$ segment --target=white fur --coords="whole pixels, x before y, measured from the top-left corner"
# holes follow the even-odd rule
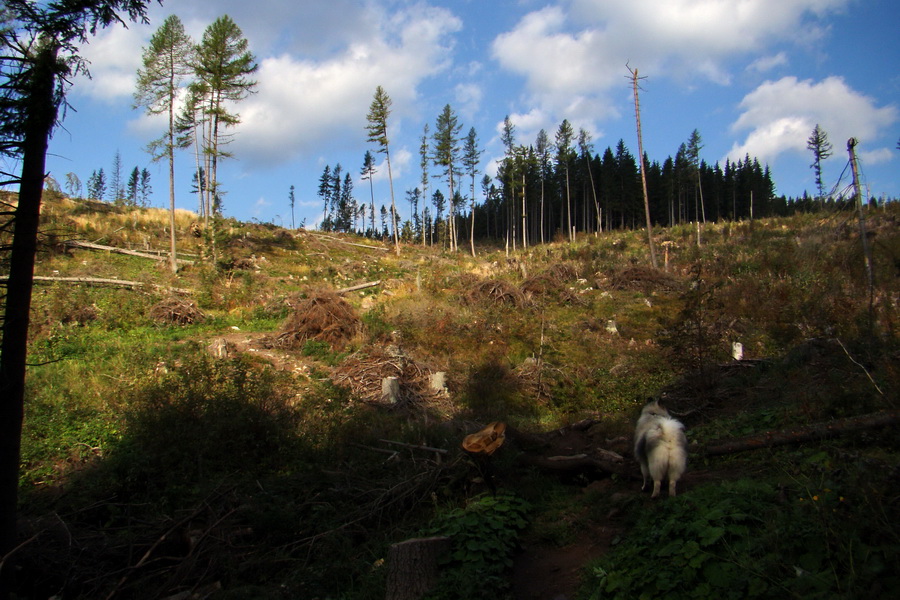
[[[686,470],[687,456],[687,443],[683,424],[670,416],[668,412],[657,400],[646,405],[643,409],[635,430],[635,456],[640,464],[643,478],[642,489],[646,489],[649,477],[653,482],[652,499],[659,496],[662,480],[668,480],[670,496],[676,496],[676,484]]]

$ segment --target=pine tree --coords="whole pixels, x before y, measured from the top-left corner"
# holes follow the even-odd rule
[[[105,174],[103,168],[99,168],[101,169],[93,171],[87,182],[87,193],[89,198],[101,201],[103,201],[106,196],[106,191],[107,187]]]
[[[58,122],[60,106],[64,104],[69,82],[85,62],[76,54],[91,33],[115,23],[124,23],[123,18],[146,23],[147,0],[80,0],[76,2],[32,2],[28,0],[5,0],[1,8],[8,25],[0,38],[3,59],[0,63],[0,152],[21,167],[14,181],[19,185],[18,198],[13,217],[15,225],[9,244],[0,346],[0,557],[0,598],[10,597],[16,568],[17,518],[22,423],[23,423],[29,323],[42,191],[46,173],[46,157],[50,136]]]
[[[367,142],[378,144],[378,152],[385,154],[390,188],[392,217],[396,215],[395,203],[390,156],[390,151],[388,131],[388,119],[391,113],[392,101],[380,84],[376,89],[367,117],[368,124],[366,128],[368,132]],[[399,254],[400,250],[397,224],[392,222],[394,244],[396,253]]]
[[[291,214],[291,228],[293,229],[295,228],[294,223],[294,218],[295,196],[295,186],[291,184],[289,192],[289,203]]]
[[[376,172],[374,158],[370,151],[367,150],[364,156],[364,160],[361,172],[361,179],[364,181],[368,180],[370,185],[371,227],[373,236],[375,229],[375,223],[374,194],[373,177]],[[365,222],[363,222],[363,228],[365,228]]]
[[[194,45],[177,16],[171,14],[150,39],[150,45],[143,50],[142,66],[137,75],[137,87],[134,95],[136,107],[143,106],[150,115],[166,113],[168,118],[168,129],[162,136],[148,145],[148,150],[155,161],[167,158],[169,165],[169,191],[170,267],[173,273],[177,272],[175,206],[175,168],[174,151],[177,146],[175,112],[179,91],[184,79],[193,72]]]
[[[539,208],[540,212],[539,222],[540,240],[542,244],[545,242],[544,234],[545,230],[544,218],[545,210],[545,182],[550,173],[550,156],[552,149],[552,145],[545,129],[541,129],[537,136],[535,144],[536,158],[537,156],[540,182],[541,187]]]
[[[571,147],[574,135],[573,128],[566,118],[564,119],[557,130],[556,137],[556,142],[557,154],[556,158],[557,166],[557,171],[563,170],[566,200],[566,222],[567,236],[570,241],[574,241],[574,232],[572,222],[572,210],[570,188],[569,166],[573,153],[572,147]]]
[[[140,204],[143,206],[149,206],[150,196],[152,192],[152,187],[150,181],[150,173],[147,168],[142,168],[140,175],[139,190]],[[171,225],[174,229],[174,224]]]
[[[114,155],[110,176],[109,184],[110,188],[111,200],[116,204],[120,204],[124,201],[125,193],[122,175],[122,162],[120,152],[117,150]]]
[[[257,82],[248,77],[258,70],[254,55],[248,50],[249,44],[241,30],[227,14],[212,23],[205,31],[201,42],[196,50],[195,74],[202,85],[199,89],[204,93],[204,113],[208,121],[203,154],[208,157],[207,205],[216,214],[216,205],[221,202],[221,192],[217,169],[219,159],[231,156],[221,148],[230,141],[224,130],[240,123],[240,114],[228,112],[229,104],[245,99],[255,88]]]
[[[331,195],[332,179],[331,169],[330,165],[326,165],[319,179],[319,184],[317,194],[322,200],[324,205],[323,212],[323,217],[320,229],[324,231],[330,230],[330,221],[329,212]]]
[[[475,257],[474,235],[475,219],[475,182],[476,176],[479,172],[477,167],[482,153],[479,147],[476,130],[473,126],[469,131],[465,139],[463,148],[462,163],[471,179],[471,204],[470,227],[470,248],[472,256]]]
[[[428,167],[431,160],[429,149],[429,125],[425,122],[419,150],[420,157],[421,181],[421,190],[423,198],[427,198],[427,194],[429,187],[430,180]],[[426,245],[426,240],[425,229],[423,226],[422,235],[422,246]]]
[[[138,167],[134,167],[129,176],[126,187],[126,193],[125,197],[129,205],[136,206],[140,204],[139,197],[139,191],[140,171]]]
[[[455,192],[455,176],[459,174],[456,166],[459,159],[459,133],[462,127],[458,122],[458,117],[448,103],[437,118],[435,132],[433,138],[434,142],[433,155],[434,164],[443,168],[449,185],[449,198],[453,199]],[[456,250],[455,230],[454,223],[455,216],[453,207],[451,202],[448,224],[449,245],[451,250]]]
[[[816,187],[818,192],[818,198],[821,202],[825,195],[824,185],[822,179],[822,161],[826,159],[832,155],[833,146],[828,140],[827,134],[818,123],[815,127],[807,141],[807,148],[813,152],[814,160],[810,167],[814,169]]]

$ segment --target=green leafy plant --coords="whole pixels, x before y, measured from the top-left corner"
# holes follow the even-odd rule
[[[691,494],[659,504],[643,513],[626,539],[609,555],[592,565],[580,597],[590,600],[648,598],[822,598],[857,597],[872,590],[896,586],[899,578],[889,574],[886,566],[899,558],[896,548],[883,543],[885,536],[892,537],[890,531],[873,532],[871,528],[860,528],[852,515],[854,503],[832,488],[785,488],[750,479],[699,488]]]
[[[438,587],[429,597],[430,600],[474,599],[503,597],[503,592],[508,589],[509,581],[503,576],[512,566],[512,555],[516,547],[519,534],[528,524],[526,516],[530,508],[529,502],[510,494],[503,494],[494,496],[479,496],[463,508],[454,509],[440,516],[436,525],[428,531],[429,535],[447,535],[451,541],[451,550],[445,561]]]

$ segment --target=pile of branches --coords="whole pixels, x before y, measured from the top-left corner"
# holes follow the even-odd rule
[[[189,325],[203,322],[206,316],[193,302],[185,298],[174,296],[170,296],[156,304],[150,309],[149,316],[155,322],[162,324],[168,324]]]
[[[382,380],[389,377],[397,377],[400,385],[400,403],[404,405],[428,399],[435,399],[439,394],[431,389],[430,382],[432,371],[426,366],[408,357],[390,355],[370,348],[366,353],[358,352],[346,358],[333,372],[332,379],[335,384],[349,388],[353,396],[369,403],[382,403]]]
[[[637,290],[645,292],[660,291],[672,292],[677,291],[682,287],[679,279],[671,274],[661,270],[642,266],[631,266],[611,272],[606,275],[606,285],[616,290]]]
[[[468,303],[473,304],[484,302],[491,302],[497,304],[506,304],[517,308],[521,308],[527,304],[527,299],[525,293],[519,288],[506,281],[499,279],[487,279],[474,284],[468,290],[465,295],[465,299]]]
[[[276,347],[288,349],[300,349],[309,340],[326,342],[335,350],[340,350],[361,331],[362,323],[354,308],[333,291],[319,290],[292,304],[293,313],[288,316],[275,340]]]

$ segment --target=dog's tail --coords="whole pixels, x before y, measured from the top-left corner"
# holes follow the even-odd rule
[[[654,434],[647,441],[647,451],[650,473],[654,481],[669,480],[670,494],[674,495],[674,485],[685,472],[687,464],[687,444],[683,424],[672,418],[661,418],[658,423]]]

